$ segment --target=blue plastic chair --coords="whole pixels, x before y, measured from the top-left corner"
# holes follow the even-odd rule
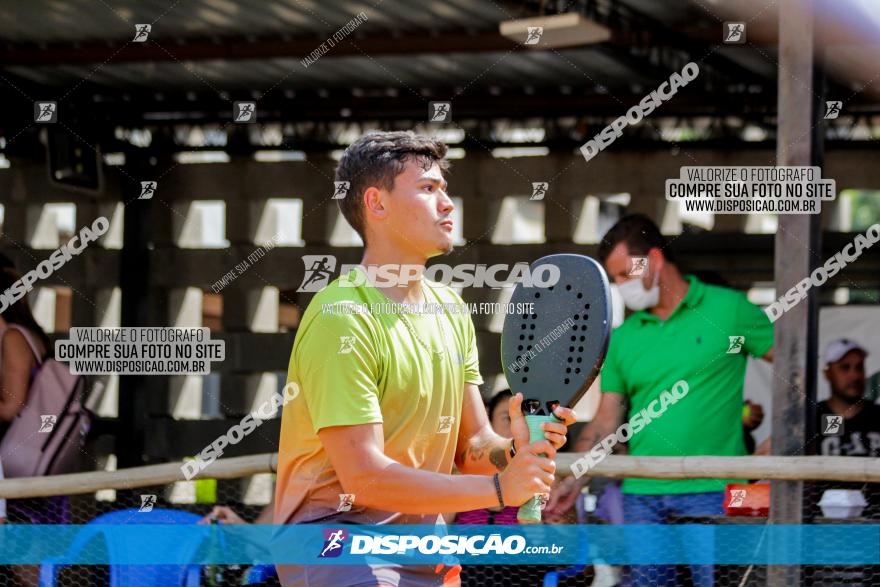
[[[89,522],[87,527],[93,527],[91,532],[81,532],[68,550],[68,557],[77,557],[96,538],[103,539],[110,561],[123,558],[124,546],[104,538],[100,525],[146,524],[194,524],[202,517],[189,512],[157,508],[150,511],[141,512],[136,509],[120,510],[101,515]],[[201,565],[118,565],[110,564],[110,587],[137,587],[148,585],[158,587],[199,587]],[[39,585],[43,587],[55,587],[58,569],[68,565],[51,560],[41,565]],[[185,557],[195,556],[201,544],[201,539],[190,544],[177,544],[176,548],[184,549],[181,554]]]
[[[245,575],[244,585],[253,585],[263,583],[276,576],[276,571],[274,565],[255,565],[250,567]]]

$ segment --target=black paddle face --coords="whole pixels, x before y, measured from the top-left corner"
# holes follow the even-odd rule
[[[606,274],[597,262],[586,256],[570,254],[556,254],[537,259],[531,266],[531,275],[542,274],[535,269],[541,265],[553,265],[559,268],[559,279],[553,286],[517,285],[510,300],[512,304],[533,304],[531,313],[507,315],[503,326],[501,354],[505,376],[512,392],[521,392],[526,400],[538,400],[546,414],[548,402],[556,402],[571,407],[585,394],[599,372],[607,349],[611,326],[610,290]]]

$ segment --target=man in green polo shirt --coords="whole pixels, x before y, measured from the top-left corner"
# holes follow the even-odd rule
[[[632,314],[613,332],[601,376],[602,399],[596,416],[580,435],[577,451],[588,452],[611,435],[627,440],[631,456],[740,456],[746,454],[742,431],[743,386],[748,355],[772,359],[773,327],[764,312],[738,291],[701,282],[693,276],[681,274],[664,237],[654,223],[644,215],[628,215],[609,230],[599,245],[599,257]],[[672,516],[723,515],[723,490],[732,479],[626,479],[623,484],[625,522],[629,524],[663,524]],[[676,585],[674,566],[645,566],[631,568],[632,585]],[[712,566],[691,566],[694,586],[713,585]],[[617,434],[626,417],[630,424],[624,434]]]

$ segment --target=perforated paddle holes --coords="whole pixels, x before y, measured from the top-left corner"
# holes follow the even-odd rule
[[[572,326],[573,332],[578,330],[587,331],[587,323],[589,319],[589,314],[585,311],[590,309],[590,303],[584,303],[584,312],[582,316],[580,313],[573,316],[573,320],[577,323]],[[575,345],[569,346],[569,355],[567,361],[569,364],[576,363],[582,363],[582,357],[578,356],[574,357],[575,349]],[[585,335],[575,335],[571,335],[571,342],[574,343],[579,341],[583,343],[586,339]],[[575,291],[575,295],[576,299],[581,300],[584,296],[583,292]],[[566,386],[571,383],[571,378],[563,375],[563,381]],[[584,346],[580,345],[577,348],[577,352],[582,354],[584,351]],[[565,369],[566,374],[572,374],[572,367],[570,366]],[[566,291],[572,291],[572,286],[566,283],[565,287]],[[574,369],[575,374],[581,374],[580,366]]]
[[[537,325],[533,322],[538,318],[536,313],[531,314],[522,314],[523,323],[521,325],[521,330],[535,330]],[[521,343],[516,349],[521,353],[531,351],[534,345],[528,344],[524,347]],[[526,336],[524,333],[519,336],[519,341],[526,341]],[[534,334],[528,334],[528,341],[534,341]],[[523,374],[529,372],[529,367],[525,366],[522,370]],[[522,383],[527,383],[528,379],[527,375],[522,377]],[[540,293],[535,291],[535,298],[540,298]],[[519,359],[525,358],[523,354],[520,354]]]

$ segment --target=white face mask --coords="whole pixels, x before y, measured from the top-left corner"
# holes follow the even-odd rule
[[[658,305],[660,296],[659,285],[659,271],[655,275],[653,286],[649,289],[645,288],[640,277],[636,277],[616,286],[620,294],[626,307],[634,311],[644,310]]]

